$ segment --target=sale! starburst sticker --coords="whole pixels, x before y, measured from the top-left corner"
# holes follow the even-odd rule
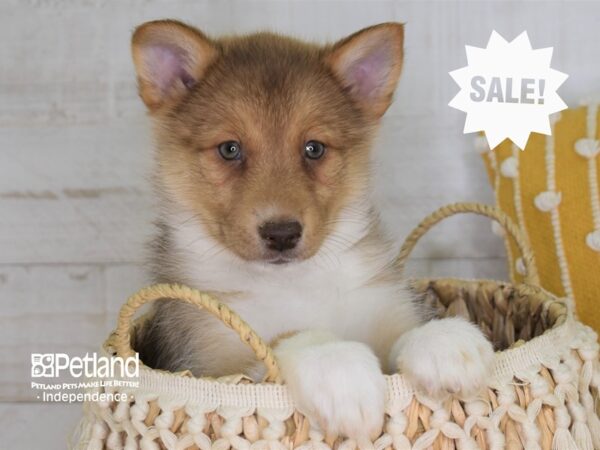
[[[550,67],[553,47],[532,50],[526,31],[510,42],[508,42],[494,30],[486,48],[466,46],[468,65],[449,74],[460,86],[460,91],[448,105],[467,113],[464,129],[464,133],[483,131],[489,144],[492,149],[508,137],[518,148],[524,149],[530,133],[534,132],[551,135],[549,115],[562,110],[568,107],[557,94],[557,89],[569,76]]]

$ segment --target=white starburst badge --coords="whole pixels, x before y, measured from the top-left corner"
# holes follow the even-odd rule
[[[501,36],[493,30],[486,49],[466,46],[468,65],[449,73],[462,89],[448,105],[467,113],[464,129],[464,133],[484,131],[490,148],[494,148],[508,137],[519,148],[524,149],[531,131],[551,135],[549,115],[568,107],[557,94],[557,89],[566,79],[568,75],[550,68],[553,48],[532,49],[527,33],[523,32],[510,43]]]

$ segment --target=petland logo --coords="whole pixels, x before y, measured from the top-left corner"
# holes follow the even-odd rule
[[[63,353],[48,353],[44,354],[34,353],[31,356],[31,378],[56,378],[67,373],[74,378],[86,377],[87,378],[113,378],[117,377],[126,378],[137,378],[139,375],[139,353],[125,359],[118,357],[99,356],[95,353],[90,354],[86,353],[84,357],[72,357]]]

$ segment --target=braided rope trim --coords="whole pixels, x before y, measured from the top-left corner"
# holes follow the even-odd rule
[[[397,257],[393,264],[398,270],[402,271],[409,256],[421,237],[427,233],[432,227],[446,218],[457,214],[468,213],[472,213],[490,218],[497,221],[508,233],[515,241],[522,255],[523,263],[526,269],[525,282],[531,285],[539,286],[539,278],[533,255],[527,240],[522,233],[509,216],[499,209],[488,205],[477,203],[468,203],[455,203],[444,206],[435,211],[420,222],[418,226],[414,229],[405,240]]]
[[[210,295],[186,286],[175,284],[157,284],[143,289],[132,295],[122,307],[119,314],[117,327],[113,336],[111,342],[119,356],[126,358],[134,355],[131,345],[131,332],[134,316],[137,310],[146,303],[161,299],[171,299],[188,303],[203,308],[212,314],[237,333],[241,340],[252,349],[257,359],[263,362],[267,369],[267,381],[280,381],[279,369],[271,348],[261,339],[243,319],[227,306]]]

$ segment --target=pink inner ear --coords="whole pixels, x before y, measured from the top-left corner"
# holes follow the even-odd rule
[[[381,88],[385,87],[388,81],[389,74],[391,70],[392,60],[389,46],[383,45],[382,47],[374,49],[361,49],[363,54],[352,60],[346,69],[345,79],[355,93],[361,97],[367,99],[377,96]]]
[[[149,72],[149,77],[154,85],[155,85],[163,92],[167,91],[180,79],[185,86],[191,88],[195,81],[186,70],[184,64],[185,64],[184,55],[177,49],[173,47],[162,45],[154,45],[145,50],[145,58]]]

